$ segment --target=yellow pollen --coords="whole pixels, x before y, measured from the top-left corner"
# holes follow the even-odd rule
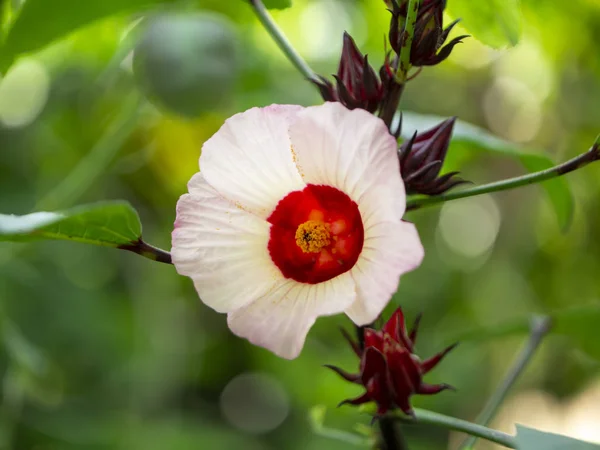
[[[302,250],[305,253],[318,253],[325,247],[331,244],[330,225],[318,220],[309,220],[298,226],[295,236],[296,243]]]

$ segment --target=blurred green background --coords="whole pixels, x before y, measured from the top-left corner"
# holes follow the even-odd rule
[[[178,276],[174,268],[111,249],[61,242],[0,245],[0,374],[1,384],[0,449],[14,449],[341,449],[361,447],[314,433],[307,412],[316,404],[327,406],[326,426],[362,433],[371,418],[350,407],[334,408],[340,400],[360,394],[360,388],[341,381],[321,365],[334,364],[354,372],[358,364],[339,332],[338,326],[351,327],[346,317],[320,318],[310,334],[302,354],[295,361],[285,361],[230,334],[225,318],[201,304],[189,279]],[[145,240],[168,250],[177,200],[196,171],[201,144],[218,129],[226,117],[251,107],[274,103],[319,104],[318,92],[285,60],[244,0],[183,1],[146,9],[150,1],[128,0],[120,13],[93,22],[14,61],[0,82],[0,213],[24,214],[36,210],[55,210],[104,199],[128,199],[141,214]],[[600,337],[597,324],[600,319],[600,167],[592,166],[568,176],[577,205],[570,230],[562,232],[542,188],[536,187],[453,202],[406,215],[418,225],[427,254],[422,268],[404,277],[387,313],[401,303],[410,321],[419,312],[425,313],[417,351],[425,358],[462,336],[461,345],[425,381],[450,383],[459,390],[428,398],[415,397],[413,405],[472,420],[504,373],[527,334],[524,325],[531,314],[581,306],[557,333],[547,339],[494,425],[512,433],[514,421],[600,443]],[[460,117],[518,145],[563,161],[589,148],[600,128],[600,2],[596,0],[523,0],[520,42],[511,49],[491,49],[472,37],[456,48],[447,62],[426,70],[407,86],[401,105],[405,111]],[[156,41],[188,54],[190,66],[208,77],[187,105],[198,117],[184,118],[148,100],[132,75],[131,41],[136,39],[140,19],[163,9],[186,12],[205,10],[221,14],[235,47],[198,62],[199,49],[186,42],[198,36],[182,34],[172,43],[162,33]],[[320,75],[335,73],[345,29],[377,68],[382,63],[389,16],[381,0],[295,0],[292,8],[271,12],[297,49]],[[447,168],[459,167],[465,178],[479,184],[525,172],[516,159],[455,145]],[[412,449],[453,449],[462,439],[442,429],[413,425],[404,429]],[[72,14],[67,0],[43,1],[52,13],[22,33],[23,42],[60,23],[55,17]],[[147,71],[159,84],[184,79],[188,67],[175,65]],[[23,1],[3,1],[3,31],[7,30]],[[451,14],[470,2],[449,0]],[[12,58],[4,54],[5,70]],[[466,31],[457,27],[451,37]]]

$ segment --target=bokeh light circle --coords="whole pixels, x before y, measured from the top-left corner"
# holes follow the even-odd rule
[[[252,434],[262,434],[272,431],[282,424],[289,412],[289,398],[287,393],[279,382],[273,377],[263,373],[247,372],[232,379],[223,390],[220,400],[220,406],[223,415],[232,426]]]

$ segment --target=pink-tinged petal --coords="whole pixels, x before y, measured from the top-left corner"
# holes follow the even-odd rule
[[[403,183],[400,175],[396,141],[389,133],[383,121],[362,109],[349,110],[339,103],[325,103],[324,105],[309,107],[298,113],[295,120],[290,127],[290,135],[298,169],[305,182],[311,184],[333,186],[343,191],[358,204],[363,221],[374,215],[379,220],[399,221],[405,210],[406,197]]]
[[[414,269],[420,265],[424,255],[424,251],[416,229],[413,224],[402,221],[397,223],[387,222],[379,222],[365,229],[365,239],[362,252],[356,264],[350,271],[356,283],[357,289],[357,301],[345,312],[356,325],[364,325],[373,322],[380,314],[398,288],[399,280],[401,275]]]
[[[290,280],[284,280],[265,295],[247,306],[228,315],[228,323],[232,332],[239,336],[247,339],[254,344],[268,349],[283,358],[292,359],[298,356],[303,346],[307,334],[317,317],[342,312],[356,298],[355,286],[351,276],[347,273],[322,283],[316,284],[305,284]]]
[[[200,160],[201,170],[207,182],[223,196],[239,206],[264,218],[268,217],[282,198],[292,191],[302,190],[305,186],[294,163],[288,131],[291,122],[302,107],[294,105],[273,105],[265,108],[253,108],[228,118],[219,131],[203,144]]]
[[[266,294],[283,277],[270,258],[267,247],[269,236],[269,224],[260,218],[241,209],[218,194],[203,178],[202,174],[198,173],[193,176],[188,185],[190,193],[182,196],[178,202],[175,228],[172,234],[172,260],[179,274],[191,277],[202,302],[219,312],[228,312],[239,308]]]

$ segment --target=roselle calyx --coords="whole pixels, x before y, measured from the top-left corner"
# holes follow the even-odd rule
[[[398,408],[408,415],[414,415],[410,402],[410,397],[414,394],[432,395],[447,389],[453,389],[449,384],[427,384],[422,381],[423,376],[433,369],[457,344],[452,345],[429,359],[423,361],[414,353],[414,349],[420,317],[418,317],[411,331],[407,333],[403,312],[399,307],[380,331],[369,328],[364,328],[364,348],[360,347],[349,339],[351,346],[360,359],[360,370],[358,374],[352,374],[334,366],[326,365],[346,380],[364,386],[366,390],[364,394],[356,398],[342,401],[340,405],[345,404],[358,405],[370,402],[377,403],[377,417],[383,415],[388,411]]]
[[[335,85],[325,78],[319,76],[319,81],[313,80],[313,82],[318,88],[324,100],[340,102],[349,109],[361,108],[374,113],[378,108],[385,95],[384,87],[373,68],[369,64],[367,55],[362,54],[349,34],[345,32],[343,38],[343,44],[342,53],[337,73],[334,77],[336,81]]]
[[[453,39],[444,46],[445,41],[453,27],[457,24],[458,20],[451,23],[447,28],[443,29],[443,12],[446,5],[446,0],[424,0],[421,4],[417,15],[410,55],[410,63],[414,66],[429,66],[438,64],[447,58],[455,45],[462,42],[469,35],[462,35]],[[404,37],[402,32],[406,18],[408,1],[390,0],[387,3],[392,14],[389,36],[390,43],[395,52],[399,54]]]
[[[401,145],[399,149],[400,167],[401,174],[404,181],[407,194],[439,195],[460,184],[469,182],[457,177],[458,172],[452,172],[439,176],[449,147],[452,131],[456,118],[454,117],[446,120],[428,130],[415,134]]]

